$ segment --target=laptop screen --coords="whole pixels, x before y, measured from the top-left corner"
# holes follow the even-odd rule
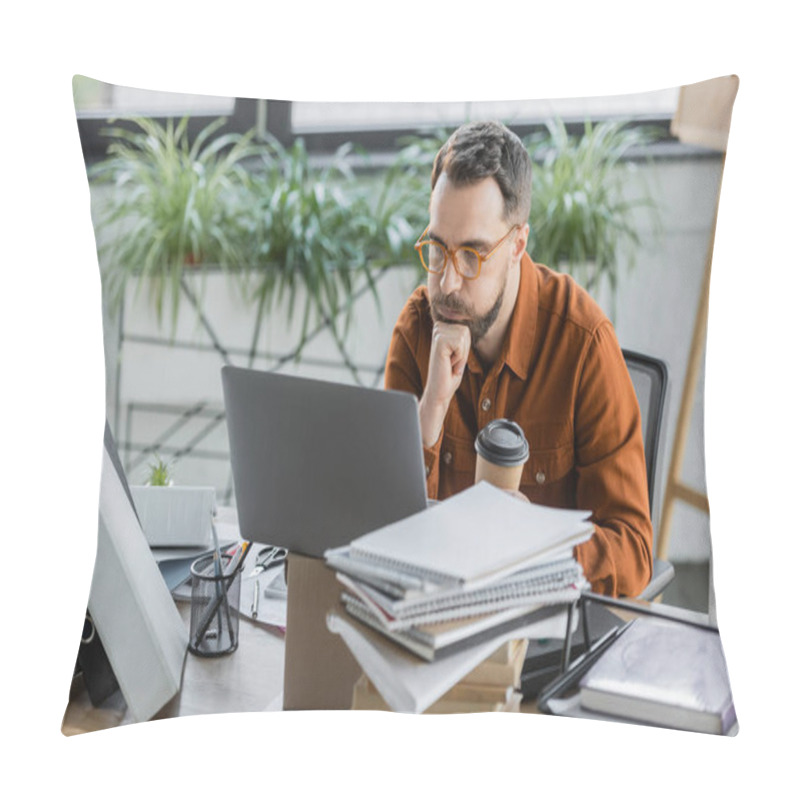
[[[221,368],[236,504],[242,538],[284,546],[292,552],[320,558],[328,548],[345,545],[358,536],[426,508],[426,482],[416,398],[411,394],[352,386],[229,366]]]

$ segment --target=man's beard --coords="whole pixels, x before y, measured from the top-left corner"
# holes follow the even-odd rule
[[[506,277],[491,308],[483,316],[477,317],[472,316],[464,304],[456,297],[452,295],[441,295],[431,300],[431,313],[434,320],[450,324],[463,324],[469,329],[473,345],[481,340],[488,332],[498,317],[505,293],[507,278],[507,272]],[[438,313],[440,308],[465,317],[463,320],[451,320]]]

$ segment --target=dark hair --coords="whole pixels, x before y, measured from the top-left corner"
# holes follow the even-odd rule
[[[494,178],[503,194],[505,218],[510,221],[526,224],[530,212],[532,181],[532,169],[530,156],[518,136],[501,123],[489,121],[464,124],[454,132],[440,149],[435,157],[431,178],[432,190],[442,172],[446,172],[448,177],[456,186],[473,184],[487,177]]]

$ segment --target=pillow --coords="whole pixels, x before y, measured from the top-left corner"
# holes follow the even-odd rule
[[[234,502],[219,368],[231,364],[347,383],[381,387],[390,333],[404,302],[423,275],[412,246],[426,225],[430,162],[444,136],[466,119],[500,119],[520,135],[535,160],[530,248],[533,258],[572,275],[590,291],[613,322],[622,348],[656,357],[668,367],[669,379],[657,471],[652,483],[656,553],[673,563],[677,576],[664,595],[665,602],[715,616],[704,464],[702,366],[710,248],[737,79],[732,76],[652,94],[571,101],[472,103],[283,103],[138,91],[77,76],[74,84],[81,142],[89,173],[93,218],[102,277],[107,422],[129,486],[154,480],[166,465],[176,485],[215,488],[223,536]],[[222,658],[243,659],[245,640],[274,666],[272,693],[224,708],[199,705],[197,711],[280,708],[279,657],[285,620],[270,617],[268,632],[248,618],[239,621],[243,650]],[[592,195],[578,170],[590,140],[593,154],[609,149],[590,174],[605,176],[602,190]],[[164,714],[193,713],[179,700],[172,700]],[[645,127],[621,125],[637,115],[656,121]],[[113,123],[100,113],[110,97],[115,105]],[[124,120],[130,108],[145,109],[150,116]],[[68,707],[64,730],[72,723],[76,702]],[[256,133],[266,109],[267,135]],[[182,603],[184,625],[190,625],[188,604]],[[122,655],[106,653],[111,666]],[[599,120],[585,128],[584,115]]]

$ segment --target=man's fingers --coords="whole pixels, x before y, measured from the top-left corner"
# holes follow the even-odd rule
[[[464,354],[455,352],[451,356],[451,363],[454,374],[461,375],[463,373],[467,363],[468,353]]]
[[[462,325],[442,323],[437,321],[434,325],[431,357],[426,388],[427,399],[437,407],[447,407],[461,382],[468,359],[471,341],[469,329]]]
[[[469,330],[465,325],[449,324],[437,322],[434,326],[434,344],[443,347],[446,351],[459,357],[466,359],[468,355],[471,344],[471,338]]]

